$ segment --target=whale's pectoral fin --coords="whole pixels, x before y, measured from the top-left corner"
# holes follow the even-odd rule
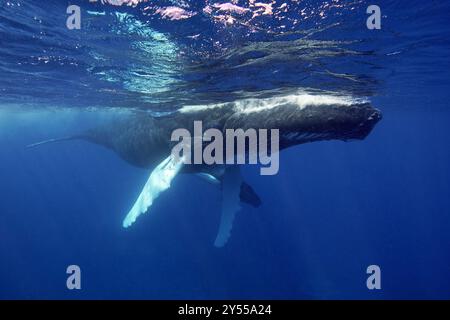
[[[173,155],[171,155],[163,161],[154,169],[135,203],[123,221],[123,227],[127,228],[135,222],[138,216],[146,212],[153,202],[159,195],[162,192],[170,187],[171,182],[183,166],[183,158],[176,159]]]
[[[240,209],[240,196],[242,179],[239,167],[237,166],[229,166],[226,170],[222,180],[222,198],[221,217],[219,229],[214,245],[217,247],[223,247],[227,242],[230,236],[233,222],[235,215]]]

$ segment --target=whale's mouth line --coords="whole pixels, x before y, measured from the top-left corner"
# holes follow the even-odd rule
[[[304,130],[294,130],[280,133],[280,138],[290,144],[298,144],[320,140],[333,140],[331,139],[347,141],[364,139],[369,134],[373,128],[382,118],[382,114],[380,110],[371,107],[371,112],[367,112],[367,114],[360,119],[359,123],[351,126],[345,125],[348,128],[338,127],[334,130],[316,131],[306,128]]]
[[[354,136],[357,132],[356,130],[352,130],[347,133],[343,134],[338,138],[336,137],[336,133],[330,132],[323,132],[319,133],[315,132],[292,132],[280,135],[280,139],[291,144],[300,144],[317,141],[334,140],[340,140],[345,141],[358,140]]]
[[[281,135],[281,138],[294,143],[302,142],[306,142],[321,139],[325,139],[329,137],[331,138],[332,134],[330,133],[325,133],[305,132],[290,132]]]
[[[280,139],[288,142],[294,144],[299,144],[316,141],[329,140],[339,140],[346,141],[359,140],[365,137],[369,132],[371,130],[366,130],[367,134],[363,134],[357,129],[352,129],[347,132],[343,133],[342,132],[338,138],[335,132],[291,132],[280,135]]]

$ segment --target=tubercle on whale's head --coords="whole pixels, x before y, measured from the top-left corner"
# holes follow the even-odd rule
[[[236,113],[226,122],[226,128],[232,128],[279,129],[280,141],[280,149],[295,145],[314,141],[327,140],[361,140],[367,137],[374,127],[382,118],[381,112],[366,101],[336,97],[308,96],[303,99],[283,101],[277,104],[259,108],[247,108],[237,109]]]

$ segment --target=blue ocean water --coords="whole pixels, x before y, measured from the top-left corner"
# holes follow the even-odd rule
[[[449,147],[450,31],[450,1],[362,1],[358,0],[250,1],[62,1],[0,0],[0,298],[5,299],[223,299],[359,299],[450,298],[450,151]],[[183,106],[292,94],[298,88],[308,92],[333,92],[367,98],[383,112],[383,119],[364,141],[325,141],[297,146],[281,152],[279,175],[261,177],[257,166],[243,166],[243,174],[264,202],[258,209],[246,205],[236,218],[229,244],[219,250],[212,245],[220,217],[220,192],[196,177],[182,174],[131,229],[122,229],[121,222],[146,180],[150,171],[132,167],[108,150],[78,140],[29,150],[24,146],[37,141],[71,134],[105,121],[110,116],[137,109],[156,114],[174,111]],[[75,264],[82,269],[82,290],[66,289],[66,267]],[[367,6],[377,4],[382,11],[381,30],[366,29]],[[367,266],[378,265],[381,270],[381,290],[367,290]],[[81,7],[81,29],[72,31],[66,27],[68,5]]]

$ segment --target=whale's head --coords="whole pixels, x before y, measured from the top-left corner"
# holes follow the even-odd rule
[[[367,136],[382,117],[381,112],[377,109],[373,108],[369,102],[348,97],[325,95],[318,95],[303,94],[284,97],[273,98],[262,100],[247,101],[235,107],[236,111],[227,121],[227,128],[279,129],[280,143],[280,150],[293,145],[322,140],[361,140]]]

